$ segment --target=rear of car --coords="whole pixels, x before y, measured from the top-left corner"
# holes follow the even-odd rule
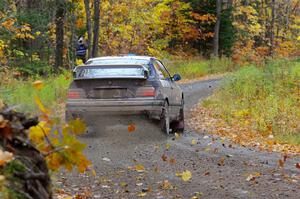
[[[144,114],[159,120],[164,100],[159,98],[159,85],[152,76],[153,76],[150,66],[145,63],[119,63],[116,61],[107,63],[104,61],[98,63],[96,62],[78,67],[74,70],[74,80],[70,85],[66,107],[66,119],[84,118],[86,114],[108,115],[118,114],[116,115]]]

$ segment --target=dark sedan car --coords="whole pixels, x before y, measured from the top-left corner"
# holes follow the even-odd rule
[[[162,130],[168,134],[171,132],[183,132],[184,128],[184,98],[182,90],[175,82],[182,78],[177,74],[171,76],[166,68],[161,61],[153,57],[139,56],[121,56],[117,57],[101,57],[88,60],[85,65],[74,68],[74,80],[70,85],[66,107],[66,119],[83,118],[85,114],[97,114],[101,120],[101,115],[106,116],[111,114],[124,115],[134,115],[145,114],[150,118],[160,120]]]

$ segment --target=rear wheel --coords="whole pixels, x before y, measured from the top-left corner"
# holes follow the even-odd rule
[[[170,127],[170,123],[169,110],[169,106],[167,101],[165,101],[164,106],[163,108],[160,122],[162,131],[167,134],[169,135],[171,130]]]
[[[178,120],[174,121],[171,123],[171,127],[173,131],[173,132],[182,133],[184,132],[184,128],[185,124],[184,119],[184,101],[182,100],[181,108],[180,108]]]

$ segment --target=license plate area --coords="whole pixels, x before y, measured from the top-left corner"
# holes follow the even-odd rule
[[[103,89],[94,89],[89,96],[89,98],[104,99],[109,99],[122,98],[126,98],[127,96],[127,89],[125,88],[113,88],[105,89],[101,88]]]

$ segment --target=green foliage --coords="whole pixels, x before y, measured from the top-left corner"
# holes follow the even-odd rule
[[[28,63],[21,66],[22,67],[17,67],[17,70],[22,73],[23,76],[41,76],[45,76],[49,74],[53,73],[53,68],[51,66],[47,66],[46,63],[44,63],[40,61],[36,61],[34,62],[28,62]]]
[[[232,8],[231,7],[224,10],[223,11],[221,17],[220,32],[220,42],[219,40],[220,46],[220,50],[221,54],[225,55],[229,57],[231,56],[232,52],[232,48],[234,44],[235,40],[235,29],[232,23],[233,23],[232,14]]]
[[[273,61],[271,60],[263,67],[249,66],[241,69],[226,79],[224,81],[221,88],[215,93],[214,98],[210,98],[205,104],[207,106],[212,108],[218,116],[223,118],[230,123],[236,122],[247,123],[255,130],[263,135],[273,134],[286,142],[292,142],[293,138],[297,139],[299,142],[299,136],[300,126],[299,122],[300,116],[300,86],[300,62],[284,60]],[[289,135],[286,140],[283,139],[285,135]]]

